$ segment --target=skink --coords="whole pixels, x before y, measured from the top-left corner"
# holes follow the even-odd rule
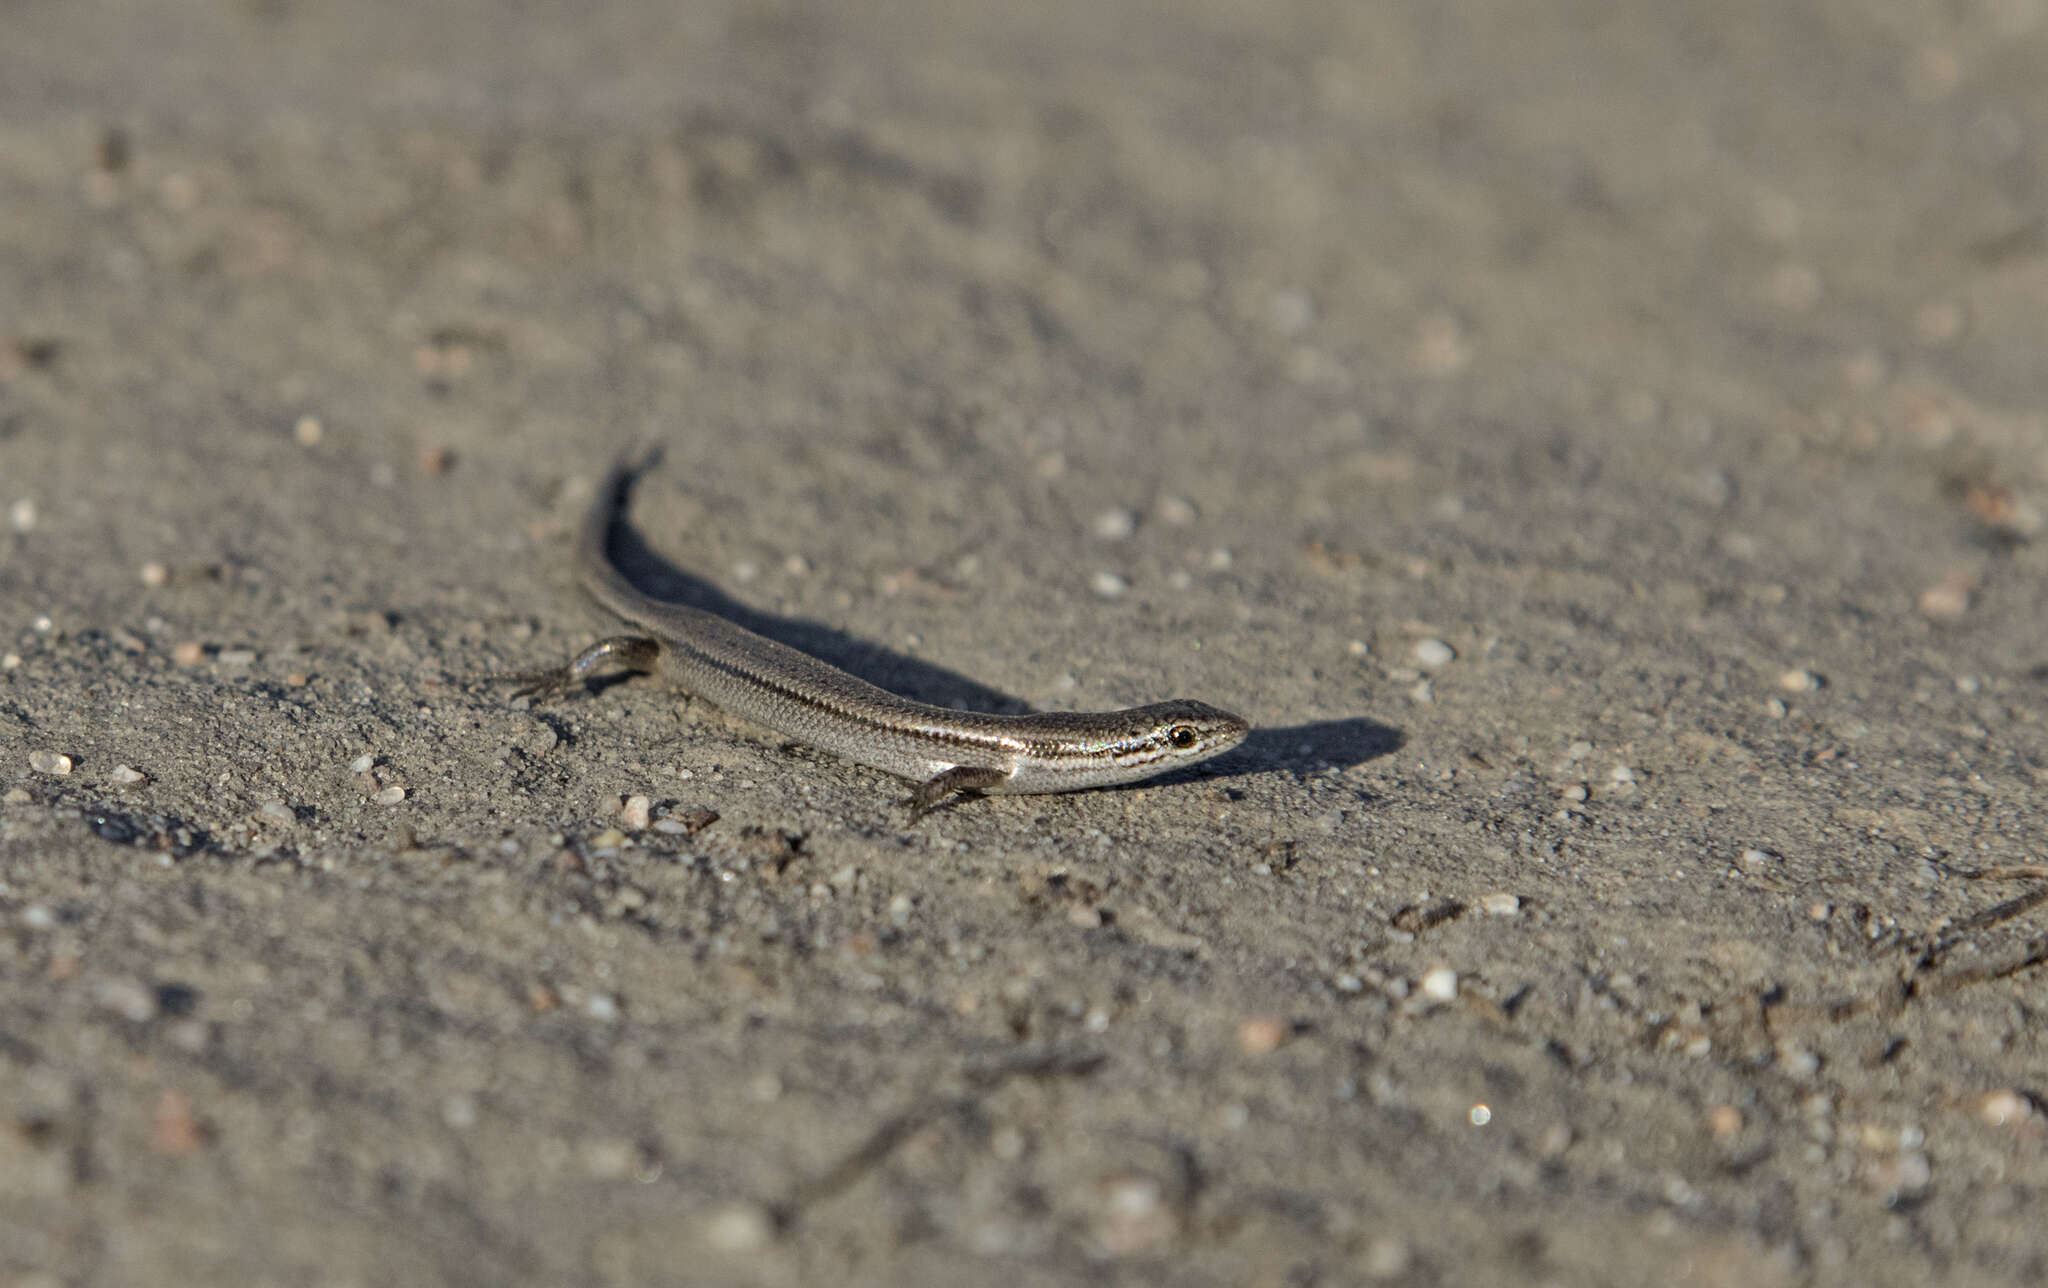
[[[609,552],[612,525],[623,508],[636,469],[623,461],[610,472],[581,528],[576,555],[581,583],[603,607],[645,632],[602,639],[559,668],[508,677],[520,684],[519,695],[535,698],[571,691],[605,668],[659,674],[730,712],[801,742],[920,784],[907,802],[913,820],[957,793],[1057,793],[1137,781],[1208,759],[1241,743],[1250,729],[1245,719],[1198,701],[1180,699],[1113,711],[1000,715],[959,711],[908,700],[706,610],[659,601],[639,591],[612,563]]]

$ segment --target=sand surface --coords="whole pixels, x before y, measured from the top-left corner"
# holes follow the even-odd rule
[[[2048,1277],[2048,880],[2048,729],[2048,6],[2029,0],[1938,5],[1282,2],[389,4],[36,0],[6,6],[0,85],[0,1279],[9,1285],[771,1284],[2022,1284]],[[1191,696],[1249,715],[1253,739],[1203,769],[1131,790],[967,802],[906,828],[900,786],[643,681],[527,711],[479,676],[559,661],[611,627],[574,589],[567,534],[614,454],[650,442],[667,453],[633,499],[631,572],[655,591],[708,582],[765,628],[906,694],[983,709],[1088,709]]]

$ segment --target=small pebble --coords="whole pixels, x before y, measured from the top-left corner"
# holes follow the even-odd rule
[[[452,1129],[460,1131],[473,1127],[478,1119],[478,1106],[473,1096],[458,1093],[447,1097],[442,1104],[442,1117],[445,1124]]]
[[[57,923],[57,916],[46,904],[29,904],[22,912],[21,917],[22,923],[30,929],[43,930],[53,928]]]
[[[176,1157],[196,1153],[204,1147],[206,1133],[198,1118],[190,1095],[176,1088],[165,1088],[159,1096],[152,1124],[151,1147],[156,1153]]]
[[[367,773],[375,766],[376,758],[373,753],[364,753],[349,764],[349,772],[357,774]]]
[[[1746,848],[1736,862],[1737,869],[1743,873],[1752,875],[1764,871],[1768,866],[1772,856],[1764,850],[1753,848]]]
[[[1165,1200],[1163,1188],[1156,1179],[1144,1176],[1126,1175],[1107,1179],[1100,1185],[1100,1204],[1094,1213],[1093,1232],[1103,1250],[1113,1256],[1131,1255],[1151,1250],[1170,1239],[1175,1227],[1175,1219]]]
[[[1197,511],[1193,504],[1182,498],[1175,496],[1166,496],[1159,500],[1156,507],[1156,513],[1161,522],[1175,526],[1186,526],[1192,524],[1198,517]]]
[[[1416,665],[1426,670],[1433,670],[1449,664],[1456,656],[1455,650],[1441,639],[1426,638],[1416,642],[1411,649],[1411,656]]]
[[[246,649],[221,650],[216,659],[223,668],[234,669],[245,668],[253,664],[256,659],[255,651]]]
[[[648,827],[651,809],[651,800],[646,794],[635,794],[625,798],[619,816],[621,823],[627,828],[634,831],[642,831]]]
[[[180,667],[190,667],[200,665],[205,659],[205,646],[197,641],[184,641],[175,646],[172,652],[172,661]]]
[[[1346,645],[1346,652],[1355,657],[1364,657],[1369,656],[1371,651],[1368,643],[1359,639],[1352,639]]]
[[[1917,600],[1918,611],[1924,616],[1934,621],[1955,621],[1964,616],[1970,608],[1974,579],[1965,574],[1961,575],[1952,573],[1941,582],[1922,591]]]
[[[113,767],[108,776],[110,782],[123,786],[138,784],[146,780],[147,775],[125,764],[120,764]]]
[[[703,1225],[704,1241],[715,1250],[729,1254],[740,1254],[758,1251],[768,1245],[774,1235],[774,1222],[769,1213],[758,1205],[750,1203],[733,1203],[725,1206],[713,1213]]]
[[[1409,690],[1408,695],[1411,701],[1421,705],[1428,705],[1434,702],[1434,695],[1433,686],[1429,680],[1420,680]]]
[[[585,1005],[586,1014],[591,1018],[603,1022],[612,1022],[619,1017],[619,1009],[616,999],[609,994],[595,993],[588,998]]]
[[[1632,784],[1636,781],[1635,774],[1631,767],[1624,765],[1615,765],[1610,769],[1608,777],[1610,782],[1616,785]]]
[[[1272,1053],[1284,1043],[1288,1035],[1287,1024],[1276,1017],[1260,1016],[1247,1019],[1240,1024],[1237,1035],[1237,1045],[1245,1055],[1260,1056]]]
[[[12,787],[0,799],[0,803],[11,805],[29,804],[33,799],[32,794],[25,789],[18,787]]]
[[[1494,892],[1482,896],[1478,904],[1485,914],[1493,916],[1513,916],[1519,913],[1522,902],[1517,895],[1505,892]]]
[[[31,769],[39,773],[60,776],[71,774],[74,762],[68,755],[38,749],[29,754],[28,761]]]
[[[397,804],[405,800],[407,793],[404,787],[394,785],[378,791],[372,798],[375,803],[388,806]]]
[[[281,799],[272,799],[262,803],[257,812],[265,821],[288,825],[296,822],[296,815],[289,805]]]
[[[1734,1105],[1723,1104],[1717,1106],[1710,1112],[1708,1122],[1709,1128],[1714,1136],[1724,1139],[1735,1136],[1741,1131],[1743,1124],[1743,1115]]]
[[[1473,349],[1457,319],[1447,314],[1437,313],[1424,318],[1417,326],[1409,354],[1410,363],[1423,375],[1440,378],[1456,374],[1472,361]]]
[[[159,1010],[155,993],[138,982],[126,978],[103,982],[96,991],[95,999],[102,1008],[133,1022],[142,1023],[154,1018]]]
[[[1789,692],[1809,692],[1817,690],[1822,687],[1823,681],[1821,677],[1810,671],[1802,669],[1794,669],[1783,672],[1778,678],[1779,687]]]
[[[1128,591],[1130,585],[1126,579],[1112,572],[1106,571],[1099,571],[1091,578],[1090,587],[1098,596],[1108,599],[1120,597]]]
[[[595,1179],[606,1180],[621,1179],[633,1169],[638,1153],[632,1141],[610,1138],[585,1142],[582,1150],[585,1169]]]
[[[2001,1089],[1985,1096],[1978,1104],[1978,1116],[1987,1126],[1996,1127],[2018,1126],[2031,1119],[2035,1112],[2032,1101],[2025,1094],[2009,1089]]]
[[[1425,997],[1433,1001],[1446,1003],[1454,1001],[1458,994],[1459,983],[1457,971],[1447,967],[1439,967],[1426,972],[1419,982],[1419,991]]]
[[[1821,1061],[1817,1054],[1802,1047],[1788,1046],[1778,1050],[1779,1065],[1787,1075],[1795,1079],[1804,1080],[1813,1076],[1819,1071]]]
[[[13,502],[9,509],[9,517],[12,527],[18,532],[27,532],[35,526],[37,519],[37,509],[33,500],[24,498]]]
[[[1130,538],[1137,530],[1137,516],[1128,508],[1116,507],[1100,513],[1093,522],[1093,531],[1098,538],[1108,541],[1121,541]]]
[[[1590,794],[1587,786],[1582,783],[1573,783],[1565,786],[1559,793],[1562,799],[1576,803],[1583,802],[1588,799]]]
[[[1211,550],[1207,557],[1207,565],[1211,571],[1225,571],[1233,567],[1234,557],[1231,551],[1226,548],[1218,547]]]
[[[1393,1235],[1383,1235],[1372,1238],[1359,1257],[1359,1270],[1370,1280],[1393,1280],[1402,1278],[1409,1273],[1414,1261],[1412,1248],[1404,1239]]]
[[[295,424],[293,432],[296,440],[301,446],[310,448],[319,444],[324,434],[324,426],[317,417],[310,415],[302,415]]]

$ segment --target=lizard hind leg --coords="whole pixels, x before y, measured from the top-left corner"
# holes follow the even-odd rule
[[[516,684],[513,696],[537,701],[562,695],[589,682],[595,672],[613,668],[633,674],[651,673],[657,668],[661,651],[661,643],[652,637],[622,635],[603,639],[586,648],[567,664],[552,668],[492,677],[498,681]]]
[[[901,803],[910,807],[910,822],[914,823],[937,807],[953,794],[985,791],[1004,782],[1010,775],[1008,770],[980,766],[960,765],[945,770],[920,784],[911,797]]]

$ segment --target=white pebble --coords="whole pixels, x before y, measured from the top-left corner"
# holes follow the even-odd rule
[[[405,788],[394,785],[383,789],[376,793],[372,798],[375,803],[382,805],[395,805],[405,800],[407,794]]]
[[[1631,767],[1619,764],[1612,767],[1609,772],[1609,781],[1615,784],[1626,784],[1635,782],[1635,774]]]
[[[591,1018],[603,1022],[611,1022],[618,1018],[619,1011],[616,999],[609,994],[597,993],[590,996],[585,1005],[585,1011]]]
[[[1493,892],[1481,897],[1479,901],[1482,912],[1492,916],[1512,916],[1518,914],[1521,904],[1520,898],[1515,894],[1504,892]]]
[[[1427,680],[1421,680],[1410,689],[1408,696],[1414,702],[1421,705],[1427,705],[1435,702],[1432,683]]]
[[[1456,656],[1455,650],[1441,639],[1427,638],[1418,641],[1412,646],[1411,656],[1415,664],[1425,669],[1435,669],[1449,664]]]
[[[1737,860],[1736,867],[1745,874],[1754,874],[1765,870],[1771,859],[1771,855],[1766,851],[1755,848],[1746,848]]]
[[[635,831],[645,830],[648,826],[651,810],[651,799],[645,794],[634,794],[625,799],[619,813],[620,820],[625,827]]]
[[[142,581],[146,586],[161,587],[169,581],[169,571],[166,565],[157,561],[150,561],[142,565],[139,574]]]
[[[774,1225],[771,1216],[757,1204],[736,1203],[725,1206],[710,1216],[703,1228],[704,1241],[717,1251],[732,1254],[754,1252],[766,1246],[773,1237]]]
[[[1820,676],[1803,668],[1784,671],[1778,678],[1779,687],[1789,692],[1810,692],[1819,689],[1823,682]]]
[[[1131,510],[1121,507],[1114,507],[1099,514],[1093,522],[1093,531],[1098,538],[1109,541],[1121,541],[1129,538],[1135,533],[1137,526],[1137,517]]]
[[[300,445],[308,448],[316,446],[322,439],[324,432],[324,426],[318,418],[312,415],[302,415],[294,425],[294,437]]]
[[[2008,1089],[1988,1093],[1979,1103],[1978,1112],[1980,1120],[1990,1127],[2018,1126],[2033,1117],[2034,1109],[2031,1100],[2024,1094]]]
[[[1219,547],[1211,550],[1208,555],[1207,560],[1209,569],[1213,571],[1226,571],[1232,567],[1234,560],[1232,552],[1226,548]]]
[[[1374,1238],[1367,1245],[1360,1258],[1360,1270],[1368,1279],[1389,1280],[1399,1279],[1407,1275],[1413,1261],[1413,1255],[1408,1243],[1396,1235],[1383,1235]]]
[[[1129,583],[1125,578],[1108,571],[1098,571],[1091,580],[1091,589],[1099,596],[1106,598],[1120,597],[1128,591]]]
[[[109,781],[117,785],[133,785],[144,781],[148,776],[126,764],[120,764],[113,767],[108,776]]]
[[[30,929],[41,930],[50,929],[57,924],[56,914],[46,905],[38,903],[30,905],[23,910],[21,917],[22,923]]]
[[[159,1008],[154,993],[136,981],[120,979],[103,982],[96,991],[96,1000],[101,1007],[133,1022],[145,1022],[155,1017]]]
[[[1346,652],[1353,657],[1365,657],[1370,655],[1371,650],[1369,645],[1366,641],[1359,639],[1351,639],[1346,646]]]
[[[33,499],[23,498],[13,502],[9,510],[10,522],[14,529],[20,532],[27,532],[35,526],[37,519],[37,509]]]
[[[69,755],[42,750],[30,752],[28,759],[30,768],[36,772],[59,776],[71,774],[73,762]]]
[[[296,817],[290,806],[281,799],[272,799],[262,803],[257,812],[265,821],[289,825],[296,821]]]
[[[371,753],[365,753],[350,763],[349,768],[350,772],[358,774],[369,772],[374,766],[377,758]]]
[[[1419,990],[1424,997],[1437,1002],[1450,1002],[1455,1000],[1458,994],[1458,976],[1456,971],[1447,967],[1439,967],[1426,972],[1419,982]]]
[[[217,663],[224,668],[237,669],[249,667],[256,660],[256,654],[253,650],[243,649],[221,650],[216,657]]]

